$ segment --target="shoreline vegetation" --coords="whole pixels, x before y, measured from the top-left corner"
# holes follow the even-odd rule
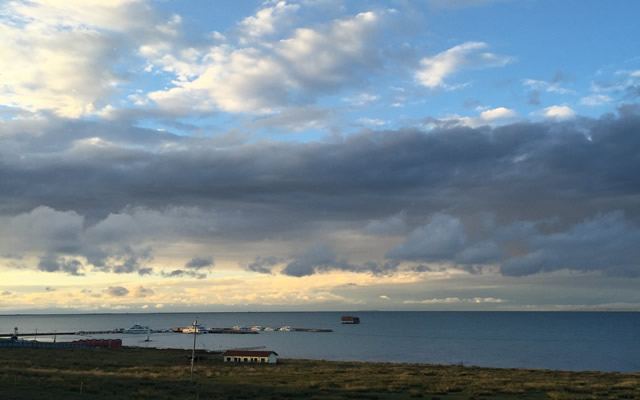
[[[276,365],[237,364],[224,363],[220,353],[198,351],[194,379],[190,378],[190,351],[171,349],[124,348],[118,350],[100,349],[0,349],[0,398],[13,400],[40,399],[245,399],[263,398],[270,399],[450,399],[640,399],[640,373],[576,372],[539,370],[483,368],[457,365],[399,364],[392,363],[348,362],[283,359]]]

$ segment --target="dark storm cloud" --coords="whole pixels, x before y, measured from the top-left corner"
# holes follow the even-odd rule
[[[520,256],[507,259],[502,266],[502,272],[506,275],[518,276],[529,275],[539,272],[556,270],[564,268],[582,271],[601,270],[610,275],[632,276],[640,276],[640,227],[633,225],[626,221],[621,213],[617,212],[597,217],[578,224],[565,231],[543,234],[539,233],[528,239],[528,252]]]
[[[204,273],[202,273],[191,270],[175,269],[168,272],[161,272],[161,275],[166,278],[175,278],[186,277],[198,279],[204,279],[208,276]]]
[[[27,211],[44,204],[58,210],[74,210],[82,215],[95,214],[105,216],[126,206],[141,206],[158,209],[169,206],[226,207],[237,211],[229,215],[227,223],[237,230],[273,223],[257,215],[268,211],[282,214],[285,210],[303,218],[304,223],[321,215],[338,218],[352,215],[355,220],[367,216],[385,217],[398,210],[398,206],[416,204],[406,212],[418,209],[432,212],[448,208],[496,209],[503,204],[509,211],[526,216],[549,213],[549,209],[575,208],[572,200],[582,200],[584,206],[599,208],[595,199],[622,207],[627,206],[621,194],[637,194],[640,178],[636,173],[638,140],[638,115],[564,124],[519,124],[498,128],[453,128],[422,132],[413,130],[363,133],[337,141],[306,143],[255,143],[224,148],[208,147],[206,140],[184,139],[161,133],[155,139],[152,132],[136,129],[123,133],[124,127],[113,126],[114,134],[101,124],[77,124],[32,128],[26,126],[12,127],[23,132],[2,137],[2,167],[0,171],[0,205],[7,212]],[[517,201],[540,200],[535,208],[514,210]],[[109,144],[77,144],[97,136]],[[274,226],[297,224],[290,218]],[[12,144],[15,140],[29,143],[23,147]],[[57,133],[64,127],[75,134]],[[246,216],[249,221],[237,221],[237,216]],[[11,130],[11,123],[6,121],[4,129]],[[70,135],[74,141],[63,140]]]
[[[38,269],[42,271],[49,272],[63,272],[67,273],[71,275],[84,275],[81,271],[83,267],[82,263],[79,261],[74,259],[68,260],[52,255],[47,255],[40,258],[38,265]]]
[[[602,270],[613,266],[581,262],[577,249],[594,243],[563,238],[580,234],[582,225],[616,212],[620,232],[633,235],[640,222],[640,117],[636,108],[627,106],[616,116],[561,122],[522,123],[494,128],[443,127],[427,131],[412,129],[364,133],[317,142],[257,142],[224,144],[211,139],[183,137],[119,124],[51,120],[0,122],[0,219],[23,239],[0,251],[39,251],[45,258],[40,269],[73,273],[75,267],[60,265],[57,258],[70,259],[81,254],[96,268],[114,272],[148,271],[144,264],[152,256],[141,243],[153,239],[220,239],[238,243],[276,238],[282,241],[313,238],[339,226],[374,235],[400,235],[411,231],[404,242],[387,252],[392,263],[407,260],[424,263],[441,260],[468,266],[502,262],[504,274],[521,275],[560,268]],[[387,264],[355,265],[321,246],[310,252],[289,258],[283,272],[297,277],[330,269],[369,271],[394,269]],[[617,240],[615,270],[629,275],[636,267],[625,258],[633,252],[629,243],[608,230],[601,243]],[[572,260],[560,257],[554,243],[562,239],[574,247]],[[504,240],[507,229],[530,227],[518,240]],[[478,216],[488,214],[493,217],[492,227],[483,226]],[[274,266],[264,262],[255,264],[255,271],[268,272]],[[606,229],[605,225],[594,224],[588,229]]]
[[[185,263],[184,268],[174,269],[168,272],[161,272],[161,275],[166,278],[181,278],[185,277],[188,278],[203,279],[207,277],[207,273],[200,272],[200,270],[212,268],[214,264],[213,257],[194,257]]]
[[[255,260],[247,265],[247,270],[259,273],[268,274],[272,273],[273,268],[279,264],[286,261],[278,257],[270,256],[262,257],[264,256],[258,256]]]
[[[194,269],[198,270],[200,269],[213,267],[214,263],[214,261],[212,257],[194,257],[185,264],[185,268],[188,269]]]
[[[383,219],[370,221],[364,228],[365,232],[372,235],[397,235],[405,232],[407,228],[406,214],[404,211]]]
[[[473,240],[468,239],[461,221],[455,217],[436,214],[429,223],[413,231],[404,242],[389,251],[386,256],[392,259],[429,262],[450,262],[471,272],[481,272],[483,265],[498,265],[503,274],[509,276],[523,276],[564,269],[587,272],[592,271],[601,271],[609,275],[634,277],[640,275],[640,248],[634,243],[640,243],[640,227],[625,220],[624,216],[620,211],[607,214],[599,215],[563,229],[555,226],[559,221],[543,221],[523,224],[518,222],[503,226],[486,227],[486,231]]]
[[[150,288],[146,288],[142,286],[140,286],[135,290],[134,295],[136,297],[142,298],[146,297],[151,296],[155,294],[154,290]]]
[[[464,246],[467,239],[463,225],[460,220],[451,216],[440,214],[436,214],[428,224],[413,231],[407,238],[405,242],[391,250],[387,256],[392,259],[432,261],[440,261],[449,258],[460,251]]]
[[[315,273],[332,269],[354,269],[349,263],[338,259],[333,249],[323,244],[312,247],[288,263],[282,271],[283,274],[298,277],[311,275]]]
[[[128,295],[129,294],[129,290],[127,288],[119,286],[111,286],[106,289],[107,294],[113,297],[123,297]]]
[[[151,249],[147,247],[137,250],[127,245],[115,248],[104,247],[92,241],[86,241],[83,247],[78,253],[83,255],[93,265],[95,269],[105,272],[112,272],[118,274],[138,273],[140,275],[148,275],[153,272],[152,268],[145,266],[145,263],[151,261],[152,257],[151,253]]]
[[[368,261],[359,266],[351,271],[356,272],[367,272],[371,273],[375,275],[387,275],[391,274],[396,271],[400,265],[400,262],[396,260],[387,260],[383,262]]]
[[[371,261],[360,264],[355,264],[339,259],[333,248],[324,244],[320,244],[312,247],[292,259],[282,271],[283,274],[296,277],[307,276],[332,270],[337,270],[355,272],[368,272],[377,275],[384,275],[395,271],[400,263],[394,260],[381,263]]]
[[[138,257],[134,256],[130,256],[112,266],[111,270],[115,273],[131,273],[136,271],[140,271],[140,274],[143,275],[147,274],[150,270],[147,268],[141,268]]]

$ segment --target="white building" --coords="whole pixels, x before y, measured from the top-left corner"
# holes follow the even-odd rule
[[[264,351],[242,350],[228,350],[223,353],[223,357],[225,362],[247,363],[266,363],[273,364],[277,363],[278,358],[278,354],[273,351]]]

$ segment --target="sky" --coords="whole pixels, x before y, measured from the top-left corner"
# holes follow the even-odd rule
[[[636,1],[467,0],[361,1],[322,0],[268,1],[25,0],[0,2],[0,313],[343,310],[640,310],[640,42],[640,4]]]

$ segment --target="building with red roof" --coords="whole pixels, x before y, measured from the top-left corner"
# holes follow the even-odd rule
[[[278,354],[276,352],[268,350],[266,351],[244,350],[228,350],[223,353],[223,358],[225,362],[248,363],[266,363],[273,364],[277,363],[278,358]]]

